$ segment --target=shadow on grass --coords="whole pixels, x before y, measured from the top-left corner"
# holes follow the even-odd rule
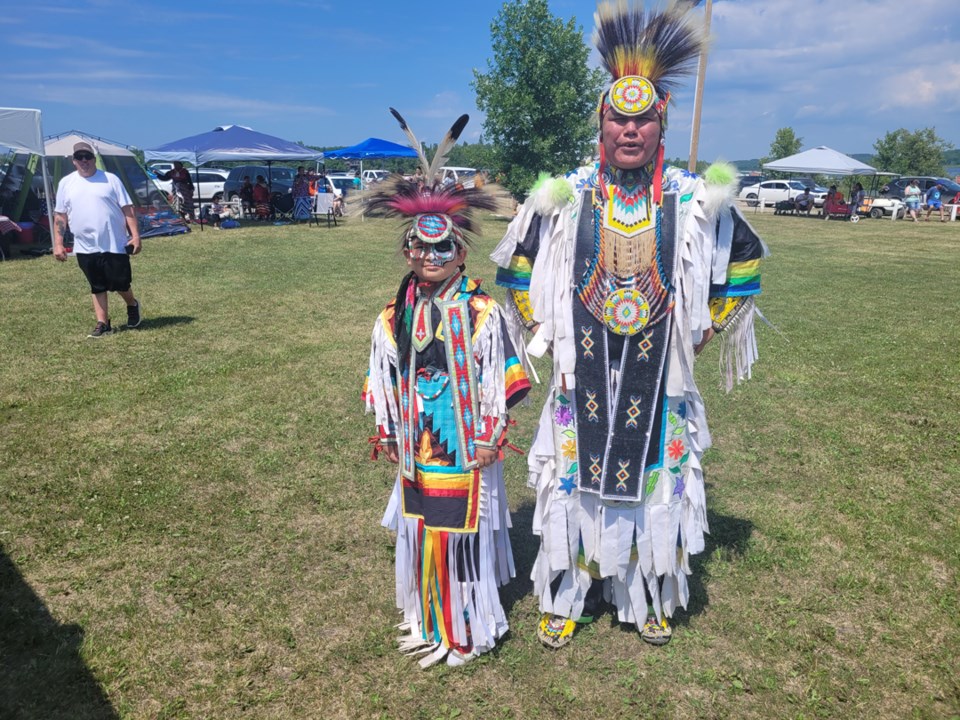
[[[82,661],[79,652],[83,639],[83,629],[78,625],[59,625],[21,575],[0,544],[0,716],[20,720],[114,720],[118,716],[94,677]]]
[[[500,590],[501,602],[508,616],[516,602],[533,592],[533,584],[530,578],[539,545],[539,538],[533,535],[532,522],[535,504],[531,499],[522,502],[516,511],[511,513],[512,527],[510,533],[516,572],[516,577]]]
[[[190,324],[196,319],[191,316],[172,316],[150,317],[148,316],[143,318],[142,323],[135,329],[138,333],[147,330],[155,330],[170,326],[183,325]]]
[[[710,577],[708,566],[710,559],[719,549],[726,562],[734,561],[745,553],[754,527],[752,522],[740,518],[719,514],[708,510],[707,515],[711,533],[706,536],[706,545],[704,551],[690,559],[692,574],[689,578],[690,600],[686,611],[681,611],[674,619],[675,624],[687,625],[689,617],[700,614],[710,604],[706,584]]]
[[[52,249],[48,247],[39,247],[24,245],[17,245],[13,244],[9,246],[0,245],[0,261],[33,260],[46,257],[48,255],[52,255]]]
[[[706,586],[710,576],[708,566],[709,560],[719,548],[727,560],[739,557],[745,553],[754,525],[749,521],[708,511],[708,521],[711,531],[706,537],[706,545],[703,552],[690,558],[692,574],[688,579],[690,596],[687,609],[678,611],[672,620],[674,625],[688,625],[690,617],[700,614],[709,605],[709,597]],[[512,515],[513,526],[511,536],[517,577],[501,590],[501,601],[508,615],[517,601],[534,591],[530,576],[540,540],[532,534],[532,521],[535,505],[534,501],[524,501]],[[603,603],[601,615],[609,615],[612,626],[617,624],[616,609],[607,603]],[[632,625],[620,625],[623,630],[636,631]]]

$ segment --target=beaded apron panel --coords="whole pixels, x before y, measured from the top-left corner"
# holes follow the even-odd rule
[[[577,296],[573,303],[573,317],[577,348],[576,377],[577,458],[578,486],[582,492],[595,493],[608,500],[639,501],[643,492],[642,478],[646,468],[657,463],[662,445],[663,377],[672,319],[672,312],[664,320],[633,335],[619,335],[612,332],[586,308]],[[595,254],[594,220],[589,193],[583,193],[576,239],[573,285],[580,283]],[[678,201],[676,193],[663,193],[660,252],[668,286],[674,286]],[[619,366],[619,383],[612,394],[611,370]]]

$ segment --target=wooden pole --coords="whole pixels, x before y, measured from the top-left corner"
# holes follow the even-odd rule
[[[707,51],[704,49],[700,52],[694,103],[690,150],[688,164],[688,169],[691,173],[696,171],[702,102],[703,89],[707,60]],[[712,0],[706,0],[705,9],[705,33],[709,36],[712,12]]]

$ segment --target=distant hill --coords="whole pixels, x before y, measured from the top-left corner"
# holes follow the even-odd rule
[[[760,170],[760,158],[753,158],[755,159],[730,161],[737,167],[738,171],[743,172],[756,171]]]

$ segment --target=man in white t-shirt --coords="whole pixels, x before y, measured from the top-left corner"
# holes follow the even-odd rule
[[[90,285],[97,324],[88,337],[97,338],[112,333],[108,310],[108,291],[116,291],[127,304],[127,328],[135,328],[141,324],[140,305],[131,288],[132,276],[129,255],[140,253],[141,247],[138,224],[129,195],[117,176],[97,169],[93,147],[84,141],[74,144],[72,160],[76,171],[64,177],[58,185],[55,209],[54,256],[59,262],[67,259],[64,237],[68,223],[74,237],[73,250]]]

